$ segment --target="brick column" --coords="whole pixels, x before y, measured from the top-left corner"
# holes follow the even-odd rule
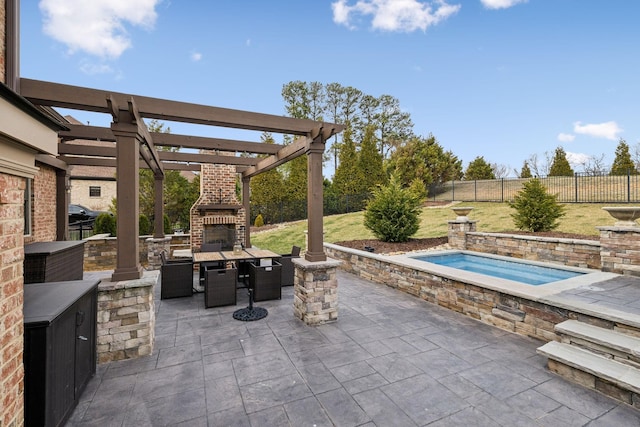
[[[466,234],[469,232],[476,232],[476,225],[477,221],[473,220],[465,219],[457,219],[448,221],[448,243],[452,249],[466,250]]]
[[[600,245],[601,271],[623,274],[640,275],[640,250],[640,226],[613,226],[597,227],[600,232]]]
[[[23,212],[23,199],[26,182],[24,178],[16,176],[0,173],[0,234],[1,238],[0,251],[0,409],[0,426],[20,426],[24,424],[23,411],[24,402],[23,333],[23,261],[24,257],[23,244],[24,223]]]
[[[293,258],[295,268],[294,291],[294,315],[309,325],[316,325],[336,321],[338,316],[338,286],[336,274],[340,261],[329,259],[325,261],[315,262],[308,261],[304,258]]]

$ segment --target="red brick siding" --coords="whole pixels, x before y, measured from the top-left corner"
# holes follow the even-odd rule
[[[23,243],[23,199],[26,182],[24,178],[4,174],[0,174],[0,426],[20,426],[24,424],[23,411],[24,402],[23,337],[23,260],[24,256]]]
[[[36,164],[39,168],[38,174],[34,177],[33,186],[33,199],[32,216],[33,220],[32,227],[32,241],[56,241],[56,171],[52,167],[42,164]]]

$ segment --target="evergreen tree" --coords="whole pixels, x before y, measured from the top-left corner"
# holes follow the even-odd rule
[[[262,215],[262,219],[268,223],[272,223],[277,221],[281,203],[284,199],[286,194],[283,174],[279,168],[275,168],[257,175],[250,180],[251,205],[256,207]],[[261,137],[261,143],[274,144],[275,141],[270,133],[264,133]]]
[[[554,157],[549,170],[549,176],[573,176],[574,172],[569,163],[566,157],[566,153],[562,147],[557,147],[555,151]]]
[[[514,220],[514,224],[518,229],[536,232],[553,230],[559,226],[558,219],[565,215],[564,206],[557,203],[557,196],[548,194],[546,188],[537,177],[524,183],[521,191],[517,194],[512,202],[508,202],[509,206],[515,209],[515,213],[511,215]]]
[[[464,174],[464,179],[468,181],[479,180],[496,179],[492,166],[487,162],[485,160],[483,156],[478,156],[471,162],[469,164]]]
[[[610,171],[610,175],[637,175],[638,172],[631,157],[629,146],[624,139],[621,138],[615,152],[615,158]]]
[[[335,193],[339,196],[347,196],[359,194],[365,191],[363,173],[358,167],[358,156],[352,136],[351,130],[348,126],[343,132],[343,136],[342,147],[339,156],[339,165],[335,172],[332,186]]]
[[[364,192],[370,191],[377,186],[383,184],[386,178],[383,168],[383,158],[377,148],[373,126],[367,126],[361,145],[357,161],[357,167],[362,177],[363,183],[362,187]]]
[[[387,185],[376,188],[372,198],[368,203],[364,216],[364,225],[379,239],[386,242],[405,242],[419,230],[420,199],[415,193],[407,188],[403,188],[396,176],[392,175],[390,181]]]
[[[532,174],[527,161],[524,161],[524,162],[523,166],[519,175],[520,178],[532,178]]]
[[[400,145],[392,154],[386,165],[388,172],[397,176],[403,186],[409,186],[415,178],[422,180],[427,188],[433,184],[439,184],[451,180],[462,178],[462,163],[451,151],[445,151],[432,134],[427,138],[415,137]]]

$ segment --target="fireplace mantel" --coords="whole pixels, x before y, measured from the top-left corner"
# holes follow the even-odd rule
[[[202,204],[197,207],[197,209],[202,216],[207,212],[227,210],[231,210],[236,212],[244,207],[242,205],[234,204]]]

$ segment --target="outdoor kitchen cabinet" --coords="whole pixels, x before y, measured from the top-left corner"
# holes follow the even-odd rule
[[[98,280],[73,281],[26,284],[24,288],[24,322],[25,426],[59,426],[64,424],[72,412],[87,384],[96,371],[96,346],[97,292]]]

